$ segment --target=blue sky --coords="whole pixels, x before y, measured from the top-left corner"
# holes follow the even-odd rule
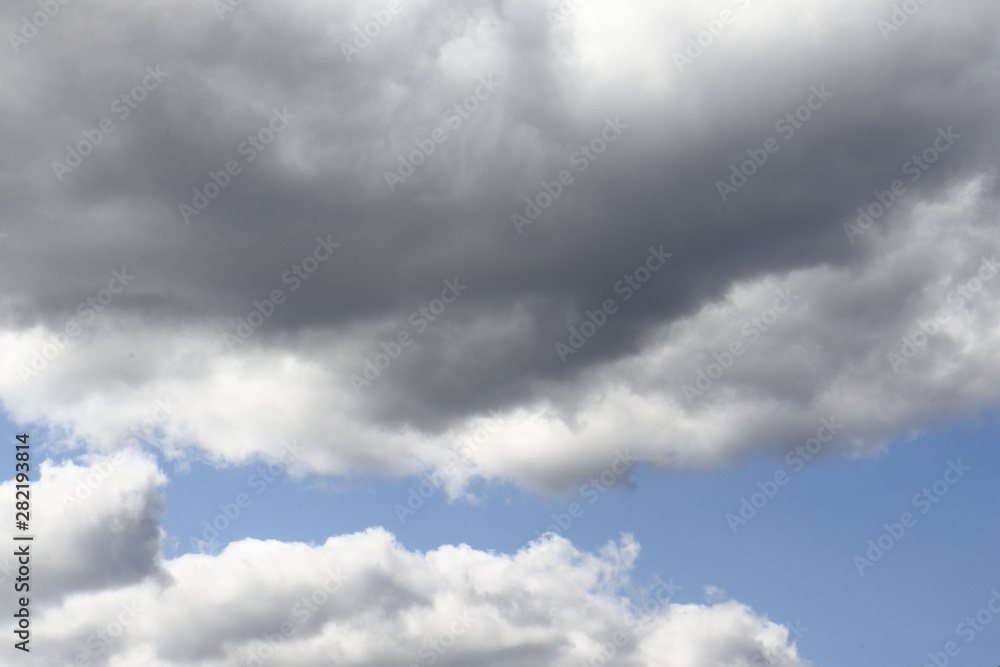
[[[993,473],[1000,468],[1000,424],[987,415],[977,424],[959,423],[892,447],[876,459],[823,458],[794,474],[786,463],[760,458],[726,472],[663,475],[640,465],[632,477],[636,490],[614,489],[592,504],[577,493],[566,500],[540,498],[501,484],[480,487],[482,504],[450,503],[440,490],[404,524],[396,516],[393,505],[405,502],[419,478],[390,483],[359,479],[343,494],[324,491],[320,479],[295,483],[285,478],[265,488],[258,503],[224,534],[227,539],[247,537],[315,541],[376,525],[386,526],[409,549],[430,550],[443,544],[466,543],[477,549],[514,553],[553,522],[552,513],[565,514],[569,502],[580,501],[586,511],[561,533],[583,549],[593,551],[622,532],[633,532],[643,551],[633,576],[636,584],[647,584],[657,576],[680,586],[677,601],[704,602],[704,586],[715,585],[778,622],[808,628],[798,640],[802,655],[822,665],[923,665],[929,652],[940,652],[948,641],[959,642],[961,664],[983,664],[995,659],[1000,645],[1000,616],[970,643],[954,632],[957,624],[984,608],[1000,583],[1000,526],[995,519],[1000,496]],[[217,504],[231,502],[240,491],[257,500],[246,470],[220,472],[204,469],[172,478],[168,496],[172,507],[163,520],[168,539],[191,535],[191,526],[220,513]],[[724,517],[781,468],[788,471],[790,480],[735,536]],[[853,560],[906,510],[918,521],[873,567],[860,574]],[[960,461],[972,469],[924,515],[912,497],[943,477],[951,461]]]
[[[1000,645],[1000,616],[980,631],[955,631],[962,622],[984,609],[1000,585],[1000,531],[994,515],[999,496],[993,475],[1000,465],[1000,453],[995,446],[1000,430],[994,414],[986,413],[889,446],[883,456],[852,459],[842,455],[822,456],[797,472],[784,461],[760,457],[729,470],[683,474],[658,473],[642,464],[628,476],[635,488],[613,487],[591,505],[586,495],[543,498],[503,483],[473,485],[479,504],[449,500],[441,488],[402,523],[396,513],[422,478],[391,481],[359,477],[348,480],[318,476],[294,481],[277,466],[268,473],[267,464],[221,469],[197,463],[184,472],[159,456],[160,465],[171,479],[163,494],[168,508],[162,517],[166,558],[192,552],[191,537],[202,538],[205,521],[218,523],[216,552],[233,541],[249,538],[322,543],[329,537],[384,525],[408,549],[425,551],[461,542],[479,550],[515,553],[564,513],[571,502],[580,502],[585,512],[560,532],[582,550],[594,551],[623,532],[633,533],[643,550],[631,578],[636,586],[649,586],[657,577],[678,586],[674,601],[704,603],[708,584],[792,629],[802,656],[822,665],[924,665],[930,653],[939,653],[952,641],[961,651],[951,664],[983,664],[993,660]],[[787,471],[790,480],[735,535],[725,517],[778,471]],[[917,521],[884,555],[861,575],[855,560],[906,511]],[[969,468],[936,504],[913,499],[943,478],[951,463]],[[227,504],[231,515],[240,493],[251,499],[231,523],[221,520]],[[3,460],[3,473],[10,476],[11,462]],[[19,431],[8,421],[2,425],[10,432]]]

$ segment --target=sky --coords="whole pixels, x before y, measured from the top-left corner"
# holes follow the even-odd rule
[[[744,667],[989,664],[1000,650],[1000,529],[995,521],[1000,350],[999,9],[988,1],[724,0],[680,3],[379,0],[364,2],[196,0],[134,4],[40,0],[5,7],[0,170],[0,428],[12,447],[1,459],[0,515],[11,517],[0,539],[31,533],[30,604],[19,602],[13,556],[0,557],[0,606],[9,623],[3,664],[186,667],[485,665]],[[31,528],[15,526],[15,435],[30,435]],[[30,609],[30,642],[17,648],[13,613]]]

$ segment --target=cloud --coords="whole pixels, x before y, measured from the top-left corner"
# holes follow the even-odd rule
[[[378,527],[312,544],[247,539],[231,543],[218,555],[192,554],[165,560],[157,551],[143,571],[108,577],[104,568],[134,557],[149,537],[144,523],[120,520],[122,516],[160,516],[156,492],[164,477],[146,458],[126,456],[84,502],[96,519],[96,527],[76,516],[65,519],[39,506],[34,579],[50,584],[46,597],[33,603],[34,633],[33,664],[189,666],[275,665],[459,665],[576,664],[603,656],[609,665],[674,665],[682,667],[754,663],[799,667],[811,664],[799,658],[788,629],[735,602],[709,605],[676,603],[674,585],[638,586],[629,578],[641,548],[628,533],[593,553],[582,552],[565,539],[551,533],[510,555],[475,550],[466,545],[446,545],[427,552],[408,551],[386,530]],[[107,458],[83,466],[46,463],[33,491],[38,498],[53,498],[107,469]],[[77,569],[60,574],[48,560],[55,544],[72,549],[73,559],[61,558],[63,566]],[[80,549],[80,534],[106,538],[101,550]],[[120,516],[113,530],[109,525],[109,507]]]
[[[278,459],[291,438],[305,449],[289,469],[343,474],[357,469],[398,476],[428,467],[447,471],[449,493],[459,496],[473,477],[510,479],[540,491],[560,491],[608,467],[624,447],[637,459],[667,469],[723,465],[760,448],[780,454],[814,436],[824,420],[834,420],[839,450],[858,454],[876,451],[895,435],[995,404],[998,368],[993,359],[1000,296],[991,263],[998,248],[991,226],[997,210],[988,195],[993,182],[986,178],[958,185],[933,200],[912,200],[858,240],[863,258],[851,269],[823,264],[737,283],[721,298],[688,315],[647,329],[630,355],[581,368],[572,385],[537,377],[528,398],[491,415],[472,413],[443,431],[386,425],[370,413],[370,394],[356,392],[346,380],[375,334],[330,338],[312,331],[283,337],[281,345],[251,343],[230,353],[220,335],[208,327],[188,328],[182,334],[146,327],[141,318],[107,318],[103,337],[78,341],[25,388],[16,378],[1,387],[16,418],[33,419],[43,415],[98,448],[115,447],[114,438],[151,410],[160,396],[183,396],[150,440],[176,452],[192,445],[220,461],[245,462],[258,455]],[[436,332],[452,341],[457,358],[476,359],[463,350],[481,322],[470,319]],[[45,333],[8,335],[4,347],[14,369],[18,351],[41,347]],[[394,364],[370,391],[392,388]],[[139,366],[124,360],[124,350],[148,361]],[[398,364],[425,349],[403,349]],[[129,382],[112,381],[120,372]]]
[[[32,473],[30,535],[35,536],[32,545],[32,599],[46,601],[80,591],[99,590],[162,576],[159,560],[161,536],[159,517],[162,511],[158,490],[167,480],[150,457],[133,450],[122,450],[111,456],[86,455],[84,466],[69,461],[58,464],[46,460]],[[14,516],[15,480],[0,484],[0,510]],[[4,578],[14,577],[16,561],[8,555],[2,561]]]
[[[67,6],[7,63],[10,143],[0,162],[8,204],[0,276],[9,285],[0,322],[0,401],[13,418],[57,424],[77,443],[104,451],[159,398],[172,395],[182,404],[148,436],[173,457],[202,456],[223,463],[275,456],[290,437],[308,447],[292,471],[401,475],[444,466],[495,410],[503,419],[487,445],[449,470],[449,493],[459,496],[474,476],[504,479],[541,492],[563,491],[605,468],[621,446],[663,470],[727,465],[756,450],[780,451],[810,438],[823,417],[844,423],[839,447],[858,453],[878,451],[888,440],[996,404],[996,293],[991,283],[957,308],[921,353],[895,369],[888,358],[996,249],[996,92],[996,10],[982,1],[926,6],[886,40],[878,29],[888,10],[865,3],[719,2],[672,8],[637,0],[613,6],[585,4],[555,26],[533,2],[469,2],[443,9],[408,1],[350,63],[341,49],[382,7],[368,4],[242,3],[220,17],[206,4],[123,6],[98,3],[86,14]],[[565,363],[556,351],[610,298],[618,309]],[[624,277],[639,278],[650,248],[662,245],[672,258],[625,301]],[[746,323],[767,313],[781,289],[797,298],[767,329]],[[60,181],[52,162],[64,163],[100,129],[102,139]],[[737,341],[746,352],[717,378],[698,379]],[[858,235],[843,228],[889,195],[893,203]],[[677,59],[705,29],[713,39],[691,63],[678,68]],[[746,182],[723,201],[718,186],[742,169]],[[385,181],[403,159],[414,171],[392,190]],[[540,215],[519,234],[511,220],[533,206]],[[723,9],[734,13],[720,35],[709,33]],[[446,280],[468,286],[446,304]],[[136,277],[117,293],[116,270]],[[622,129],[613,142],[602,136],[609,122]],[[925,46],[931,29],[936,37],[933,63]],[[939,132],[958,137],[944,151]],[[574,177],[555,197],[564,170]],[[199,210],[184,221],[180,205]],[[830,91],[817,109],[816,90]]]

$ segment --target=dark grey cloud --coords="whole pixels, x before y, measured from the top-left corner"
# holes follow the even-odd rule
[[[633,406],[665,400],[662,419],[696,421],[727,413],[721,397],[758,401],[749,424],[705,439],[689,457],[643,430],[625,438],[657,465],[715,463],[756,446],[781,448],[806,435],[845,372],[863,395],[892,387],[897,375],[878,360],[915,319],[930,286],[965,274],[996,246],[987,212],[996,200],[997,10],[987,2],[927,5],[884,38],[879,26],[893,8],[869,3],[717,2],[669,8],[638,2],[612,7],[583,5],[564,23],[550,27],[542,7],[526,3],[465,2],[447,7],[408,1],[349,63],[343,52],[381,5],[241,4],[219,18],[208,1],[138,6],[69,5],[4,64],[3,245],[4,322],[10,342],[3,400],[17,414],[42,413],[97,438],[108,421],[87,421],[80,410],[46,408],[50,382],[86,385],[94,400],[120,401],[116,384],[154,393],[163,386],[183,387],[206,406],[233,398],[246,413],[217,410],[207,421],[219,426],[257,411],[259,387],[237,377],[225,355],[201,358],[188,343],[214,347],[277,288],[287,297],[231,359],[296,359],[283,381],[314,390],[304,433],[316,444],[307,464],[338,473],[355,466],[393,472],[440,463],[443,449],[487,411],[562,415],[565,429],[598,413],[595,394],[626,385]],[[681,396],[713,342],[722,350],[733,338],[711,308],[768,281],[798,285],[804,303],[719,383],[726,389],[695,406]],[[884,417],[874,417],[846,399],[838,404],[862,444],[990,403],[990,393],[957,391],[924,374]],[[80,336],[22,400],[16,369],[31,357],[36,324],[56,332],[124,266],[137,277]],[[996,345],[988,333],[996,297],[985,294],[972,355],[951,333],[938,338],[936,355],[958,354],[966,385],[991,381],[994,366],[971,363]],[[544,487],[577,475],[527,453],[479,469]],[[171,435],[226,459],[269,450],[260,443],[219,444],[199,415],[187,414]],[[899,178],[907,191],[861,240],[850,244],[843,227]],[[609,297],[621,307],[565,365],[554,347]],[[370,386],[355,394],[349,380],[403,331],[415,340]],[[661,244],[673,257],[626,303],[613,287]],[[106,118],[115,128],[61,182],[51,166]],[[724,7],[736,18],[679,72],[674,56]],[[440,295],[443,280],[457,278],[469,288],[423,332],[409,318]],[[771,138],[780,146],[725,202],[716,186]],[[564,171],[575,179],[520,234],[511,220]],[[913,183],[903,165],[949,127],[960,138]],[[341,244],[294,292],[294,268],[313,252],[319,237]],[[429,140],[435,151],[393,190],[384,175]],[[968,209],[952,217],[956,235],[942,234],[942,221],[918,222],[923,209],[948,202]],[[579,439],[586,464],[601,467],[609,434]],[[214,181],[221,191],[187,224],[179,210]],[[609,118],[622,130],[593,161],[580,151],[604,132]],[[296,413],[272,363],[274,411]],[[920,261],[880,262],[881,237]],[[803,120],[787,121],[820,89],[833,93]],[[357,443],[384,431],[410,440],[371,448]],[[343,436],[330,437],[324,415],[344,412]],[[276,110],[291,115],[282,131],[266,134]],[[169,74],[141,93],[148,66]],[[8,11],[10,25],[36,6],[20,2]],[[732,306],[737,315],[764,298],[755,296]],[[974,201],[955,192],[979,182]],[[923,241],[941,233],[937,255]],[[122,116],[123,94],[137,107]],[[222,176],[231,160],[241,171]]]

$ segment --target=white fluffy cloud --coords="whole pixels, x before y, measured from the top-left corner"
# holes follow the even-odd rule
[[[33,599],[46,601],[76,592],[132,583],[161,575],[159,558],[161,535],[159,516],[162,510],[157,489],[166,483],[166,478],[149,457],[131,449],[124,449],[111,456],[88,455],[89,464],[79,465],[69,462],[58,464],[47,461],[30,474],[35,481],[31,487],[31,532],[34,536],[32,561]],[[0,485],[0,513],[14,517],[15,481],[11,480]],[[9,553],[0,558],[5,578],[13,576],[17,566]]]
[[[613,666],[715,667],[719,665],[760,665],[804,667],[787,630],[735,602],[706,605],[674,603],[675,587],[661,583],[638,591],[629,576],[641,548],[629,534],[593,553],[581,552],[564,538],[549,535],[510,555],[478,551],[465,545],[444,546],[425,553],[406,550],[383,527],[331,538],[319,545],[247,539],[230,544],[218,555],[190,554],[167,561],[134,546],[150,541],[147,526],[135,517],[158,517],[157,490],[165,479],[148,458],[129,453],[108,476],[109,458],[94,459],[89,466],[47,464],[34,488],[37,498],[35,580],[49,584],[45,597],[33,601],[34,635],[30,664],[171,667],[370,665],[459,665],[508,666],[534,664],[572,667],[604,657]],[[89,478],[94,483],[78,514],[62,515],[52,507]],[[109,568],[144,553],[142,568],[109,576]]]

